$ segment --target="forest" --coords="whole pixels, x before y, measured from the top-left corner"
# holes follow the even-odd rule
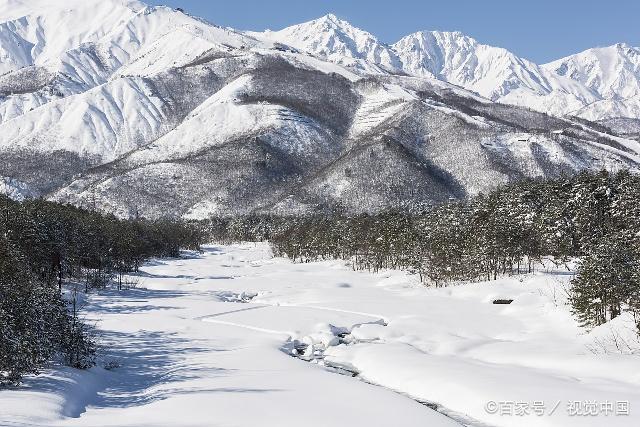
[[[17,384],[25,374],[37,374],[48,361],[58,360],[77,368],[88,368],[94,364],[96,346],[90,326],[83,322],[78,310],[76,294],[69,292],[63,284],[75,283],[84,292],[109,286],[124,287],[123,275],[136,270],[149,257],[176,257],[181,249],[198,249],[200,242],[198,228],[174,221],[123,220],[70,206],[39,200],[17,202],[0,195],[0,385]]]
[[[427,285],[442,286],[455,282],[493,280],[500,276],[531,272],[541,260],[550,260],[560,266],[577,260],[578,268],[570,290],[573,312],[585,327],[594,327],[620,315],[625,309],[633,312],[640,328],[640,177],[626,171],[615,173],[602,171],[549,180],[523,180],[462,201],[455,201],[420,212],[394,211],[351,217],[341,215],[294,217],[250,216],[232,219],[213,219],[205,226],[211,239],[222,241],[268,240],[276,256],[287,256],[294,261],[303,262],[327,259],[342,259],[350,261],[354,269],[377,271],[381,269],[401,269],[416,273]]]

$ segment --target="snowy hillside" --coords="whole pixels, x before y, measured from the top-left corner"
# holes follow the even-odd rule
[[[555,176],[587,169],[637,169],[639,148],[635,134],[601,126],[638,117],[638,94],[631,89],[638,66],[632,48],[621,48],[615,67],[603,65],[593,77],[580,78],[597,58],[611,57],[600,53],[571,60],[572,73],[561,73],[549,65],[541,67],[500,48],[483,45],[461,33],[419,32],[390,45],[332,15],[278,31],[254,33],[219,27],[180,11],[126,0],[74,0],[67,2],[0,0],[0,177],[21,184],[6,193],[45,197],[84,206],[94,206],[121,215],[205,217],[209,215],[255,212],[374,211],[405,203],[431,204],[475,194],[523,177]],[[563,115],[569,113],[598,123]],[[593,86],[592,80],[609,82]]]
[[[206,24],[171,9],[162,7],[152,8],[141,3],[117,0],[65,2],[64,6],[45,1],[27,2],[9,0],[1,2],[0,15],[3,19],[0,44],[7,59],[1,62],[0,92],[0,121],[4,129],[0,147],[14,149],[24,146],[45,151],[65,150],[82,154],[92,154],[107,160],[112,160],[140,145],[155,139],[178,123],[172,119],[172,100],[160,96],[160,90],[144,78],[194,60],[204,53],[211,53],[249,44],[250,40],[241,35]]]
[[[0,424],[8,426],[168,426],[172,425],[297,426],[420,426],[573,427],[590,426],[627,427],[639,424],[640,358],[629,353],[640,346],[632,330],[633,319],[623,316],[588,333],[577,325],[567,304],[568,273],[548,266],[533,274],[444,288],[429,288],[399,270],[377,273],[355,272],[341,261],[293,264],[287,259],[273,258],[266,244],[252,244],[206,247],[204,254],[185,253],[183,258],[149,262],[135,278],[140,288],[123,291],[105,290],[89,295],[85,310],[87,318],[96,320],[102,344],[98,366],[85,372],[55,366],[16,389],[0,391]],[[511,305],[495,305],[494,299],[514,299]]]

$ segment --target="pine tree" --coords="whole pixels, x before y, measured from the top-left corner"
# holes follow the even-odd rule
[[[571,302],[574,312],[584,326],[593,327],[600,325],[620,315],[623,309],[629,307],[633,302],[633,297],[640,292],[640,260],[633,237],[621,232],[605,236],[590,249],[590,253],[581,262],[579,272],[572,282],[572,289]]]

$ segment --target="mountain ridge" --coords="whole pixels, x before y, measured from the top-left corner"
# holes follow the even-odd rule
[[[106,2],[73,0],[63,6],[38,0],[34,2],[0,1],[0,35],[5,54],[11,57],[0,77],[0,178],[11,197],[42,197],[128,216],[196,218],[257,212],[373,212],[395,206],[432,205],[486,191],[503,182],[600,169],[637,169],[640,164],[636,119],[605,115],[606,111],[634,112],[635,104],[619,99],[601,99],[585,86],[518,57],[505,50],[483,45],[461,33],[423,32],[399,44],[385,45],[374,36],[332,15],[295,28],[259,33],[223,28],[171,8],[117,0]],[[590,108],[590,114],[607,116],[606,124],[554,113],[545,106]],[[416,56],[412,46],[425,42],[424,57]],[[504,91],[492,97],[491,92],[505,83]]]
[[[588,85],[584,81],[568,78],[562,73],[554,71],[554,62],[540,65],[516,55],[505,49],[483,44],[459,31],[419,31],[403,37],[393,44],[382,43],[372,34],[353,26],[347,21],[330,14],[318,19],[288,27],[282,30],[251,34],[255,36],[263,35],[271,40],[278,41],[320,55],[333,62],[354,67],[365,72],[392,72],[427,77],[434,77],[465,88],[492,100],[516,105],[527,106],[558,115],[579,113],[591,104],[603,101],[617,102],[614,112],[621,111],[639,119],[640,112],[623,107],[624,101],[611,95],[610,91]],[[626,76],[632,88],[625,88],[631,99],[637,94],[636,86],[640,84],[640,67],[636,67]],[[590,119],[601,120],[610,118],[605,111],[596,110],[588,113]],[[624,44],[617,44],[609,47],[596,49],[610,49],[623,46],[635,57],[640,57],[637,53],[638,49]],[[592,49],[557,60],[577,62]],[[333,36],[326,37],[329,27]],[[625,92],[624,86],[618,92]]]

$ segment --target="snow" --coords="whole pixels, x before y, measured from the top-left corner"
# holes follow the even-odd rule
[[[313,56],[296,53],[286,53],[282,55],[292,61],[295,65],[314,70],[318,70],[326,74],[335,73],[344,77],[353,82],[358,80],[362,77],[348,69],[330,62],[324,61]]]
[[[506,49],[482,44],[474,39],[459,32],[433,31],[422,31],[406,36],[392,46],[403,64],[403,70],[411,75],[432,76],[467,89],[494,101],[530,107],[543,111],[561,115],[572,109],[576,109],[598,99],[585,88],[570,79],[556,75],[523,58],[517,56]]]
[[[434,101],[428,100],[424,100],[424,104],[436,110],[441,111],[458,118],[469,124],[481,129],[490,129],[492,126],[488,123],[487,119],[481,116],[471,116],[461,111],[445,106],[440,103]]]
[[[4,137],[0,140],[0,147],[5,148],[27,147],[45,152],[49,152],[62,149],[78,153],[101,156],[106,160],[112,160],[137,147],[139,142],[160,136],[167,119],[163,107],[165,102],[154,95],[143,79],[139,78],[118,79],[80,94],[50,102],[23,115],[0,124],[0,131]]]
[[[226,85],[196,108],[174,129],[140,151],[132,153],[127,160],[137,165],[162,160],[183,158],[188,155],[242,136],[255,134],[261,130],[278,130],[279,137],[274,142],[283,152],[292,153],[315,149],[328,144],[326,135],[320,126],[311,119],[292,109],[266,102],[246,103],[242,101],[244,95],[252,92],[252,74],[244,74]],[[205,212],[197,206],[196,211]]]
[[[103,332],[103,355],[100,364],[117,366],[109,371],[99,367],[87,372],[58,369],[28,381],[25,388],[1,392],[0,397],[0,425],[98,425],[102,426],[183,425],[272,425],[295,426],[301,422],[313,426],[340,425],[359,425],[454,426],[454,422],[409,399],[392,392],[338,375],[288,356],[281,349],[290,332],[311,330],[319,323],[351,324],[371,320],[368,316],[304,307],[283,307],[226,302],[230,293],[241,288],[256,288],[264,292],[304,285],[287,279],[292,267],[288,262],[272,262],[264,246],[245,245],[225,248],[209,247],[204,256],[193,255],[184,259],[152,262],[143,269],[140,286],[146,287],[121,293],[105,292],[91,297],[86,311]]]
[[[566,303],[570,271],[541,266],[535,274],[501,278],[494,282],[468,284],[436,289],[422,286],[415,277],[394,270],[379,273],[355,272],[341,261],[330,261],[299,264],[271,256],[267,244],[248,243],[226,246],[206,246],[203,254],[185,253],[181,259],[155,260],[145,265],[137,277],[138,288],[122,292],[104,291],[90,296],[84,311],[103,333],[99,366],[85,372],[53,367],[37,378],[28,378],[24,387],[0,392],[0,424],[12,426],[37,425],[67,426],[76,425],[246,425],[425,426],[469,425],[514,426],[626,426],[638,424],[640,344],[631,328],[633,320],[625,315],[588,333],[577,325]],[[630,415],[569,416],[570,401],[629,402]],[[545,416],[490,414],[485,407],[490,402],[544,403]],[[497,298],[514,299],[511,305],[492,305]],[[429,402],[447,417],[418,402]],[[337,373],[356,372],[355,378]]]
[[[464,88],[494,101],[522,106],[557,115],[571,114],[584,108],[588,109],[580,116],[594,120],[610,117],[637,117],[633,101],[640,91],[640,51],[636,48],[623,44],[593,49],[543,65],[536,64],[505,49],[483,44],[458,31],[421,31],[408,35],[391,45],[384,44],[373,35],[330,13],[318,19],[286,28],[279,31],[252,32],[246,33],[261,40],[282,43],[352,69],[364,74],[404,73],[428,79],[439,79]],[[601,103],[591,110],[588,106],[595,103]]]
[[[316,20],[289,27],[279,31],[266,31],[262,33],[249,32],[249,34],[255,37],[282,43],[296,48],[302,51],[318,55],[332,62],[367,73],[383,73],[389,70],[396,70],[400,69],[400,63],[396,55],[390,47],[382,43],[374,35],[355,27],[331,13]]]
[[[201,218],[211,217],[219,212],[219,208],[218,204],[214,201],[202,201],[191,207],[187,213],[182,217],[186,220],[197,220]]]
[[[0,194],[4,195],[14,200],[21,201],[35,196],[35,192],[32,191],[27,184],[12,178],[0,176]]]
[[[507,50],[481,44],[474,39],[459,32],[423,31],[406,36],[393,45],[395,49],[403,60],[405,71],[414,75],[431,74],[457,85],[473,89],[487,98],[496,99],[507,94],[510,87],[504,87],[504,81],[511,79],[517,79],[526,84],[528,88],[541,94],[547,93],[548,89],[542,85],[541,79],[534,79],[526,74],[526,70],[533,68],[535,64],[522,60]]]
[[[363,100],[356,112],[350,131],[351,136],[355,137],[365,133],[373,132],[382,124],[387,120],[402,111],[407,102],[418,100],[417,96],[409,92],[400,86],[394,84],[377,86],[360,91],[363,96]]]
[[[584,107],[574,112],[574,115],[593,121],[597,121],[607,117],[624,118],[633,118],[640,119],[640,93],[639,95],[623,99],[607,99],[595,102]]]
[[[577,54],[560,59],[542,66],[560,75],[567,76],[601,95],[603,98],[613,100],[623,98],[629,98],[640,95],[640,49],[623,43],[619,43],[611,46],[589,49]]]
[[[233,30],[216,27],[166,7],[151,7],[138,2],[118,0],[73,0],[62,5],[42,0],[31,2],[4,0],[0,2],[0,75],[4,81],[29,80],[20,74],[31,67],[36,67],[51,76],[41,87],[21,93],[12,94],[0,98],[0,123],[5,124],[0,145],[7,147],[24,146],[45,151],[65,150],[83,154],[96,155],[106,161],[112,160],[142,144],[156,139],[175,125],[167,116],[171,100],[161,99],[140,76],[148,77],[187,64],[206,52],[224,51],[259,45],[257,41]]]

